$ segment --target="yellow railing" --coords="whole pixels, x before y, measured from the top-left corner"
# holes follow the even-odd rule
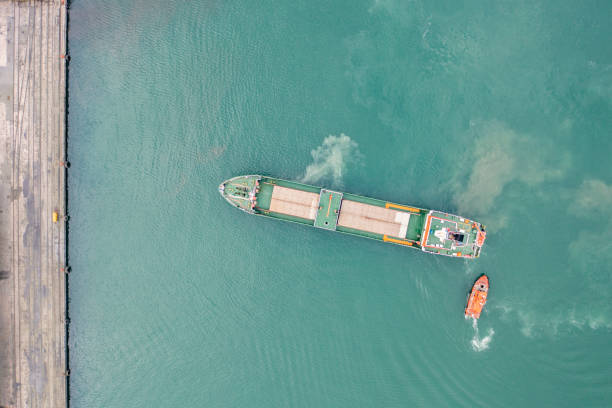
[[[419,213],[420,213],[420,210],[416,208],[404,206],[387,202],[385,205],[385,208],[390,209],[388,208],[393,208],[400,209],[412,212]]]
[[[391,238],[386,235],[383,235],[383,241],[386,242],[390,242],[403,245],[412,246],[414,242],[410,241],[404,240],[399,239]]]

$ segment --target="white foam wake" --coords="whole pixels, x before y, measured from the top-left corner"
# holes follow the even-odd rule
[[[342,181],[342,177],[348,164],[359,158],[358,144],[345,134],[338,136],[330,135],[324,139],[322,145],[311,151],[313,162],[307,166],[306,171],[301,181],[307,183],[315,183],[327,178],[331,180],[334,185],[340,185]]]
[[[488,330],[487,335],[482,338],[479,337],[479,331],[477,321],[476,319],[473,319],[472,325],[474,329],[474,336],[471,341],[471,343],[473,350],[478,352],[486,350],[489,346],[492,340],[495,331],[491,328]]]

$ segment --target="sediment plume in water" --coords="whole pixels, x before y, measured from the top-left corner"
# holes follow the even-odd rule
[[[358,144],[345,134],[341,134],[338,136],[330,135],[324,139],[322,144],[310,152],[314,161],[306,167],[305,175],[300,180],[305,183],[317,183],[323,180],[330,180],[334,186],[340,186],[342,182],[342,178],[348,164],[354,162],[360,155],[358,149]]]

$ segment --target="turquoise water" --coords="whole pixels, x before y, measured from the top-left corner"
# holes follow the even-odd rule
[[[510,407],[609,406],[612,402],[612,173],[610,163],[612,148],[612,4],[608,2],[532,1],[517,2],[385,1],[115,1],[72,0],[70,13],[69,146],[70,368],[70,407],[438,407],[457,406]],[[437,257],[405,248],[246,215],[230,207],[216,192],[219,181],[244,173],[269,174],[389,200],[458,213],[485,222],[490,230],[482,257],[474,262]],[[489,274],[492,292],[477,327],[462,317],[468,289],[481,273]]]

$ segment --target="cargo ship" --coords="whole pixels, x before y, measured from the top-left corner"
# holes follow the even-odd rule
[[[388,243],[422,250],[427,253],[462,258],[479,258],[486,235],[485,226],[473,220],[439,211],[420,208],[414,206],[399,204],[349,193],[345,193],[286,180],[258,175],[247,175],[232,178],[220,184],[219,193],[232,205],[247,213],[307,225],[326,230],[335,231]]]

